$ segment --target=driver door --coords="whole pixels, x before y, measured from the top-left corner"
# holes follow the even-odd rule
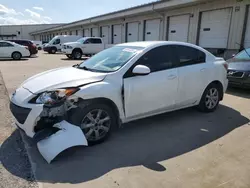
[[[169,110],[175,107],[177,93],[178,83],[178,74],[176,66],[176,59],[173,48],[169,45],[154,48],[142,56],[127,72],[124,76],[124,94],[125,112],[126,118],[134,119],[138,116],[145,116],[163,111]],[[147,75],[136,75],[132,73],[133,69],[136,65],[144,65],[150,68],[151,73]]]

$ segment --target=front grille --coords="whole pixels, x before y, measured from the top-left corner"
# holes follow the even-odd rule
[[[13,115],[19,123],[23,124],[26,120],[31,110],[30,108],[26,108],[20,107],[11,102],[10,103],[10,109]]]
[[[238,71],[233,71],[229,70],[228,73],[228,77],[242,78],[244,76],[244,72]]]

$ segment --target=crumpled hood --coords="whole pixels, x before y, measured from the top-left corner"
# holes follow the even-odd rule
[[[77,42],[69,42],[67,43],[62,44],[64,45],[68,45],[73,47],[76,46],[77,46],[81,43]]]
[[[72,67],[63,67],[61,68],[53,69],[36,75],[28,79],[24,82],[23,82],[21,86],[26,89],[33,93],[38,93],[53,89],[63,88],[70,87],[75,87],[86,84],[101,81],[104,79],[107,74],[105,73],[100,73],[87,71],[80,69]]]

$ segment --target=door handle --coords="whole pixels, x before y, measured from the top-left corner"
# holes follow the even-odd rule
[[[171,74],[173,75],[169,75],[168,78],[170,80],[172,80],[176,78],[178,76]]]
[[[207,69],[203,68],[199,70],[201,71],[202,72],[203,72]]]

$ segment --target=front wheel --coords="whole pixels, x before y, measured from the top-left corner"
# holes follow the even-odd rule
[[[72,52],[72,56],[74,59],[78,59],[77,60],[82,58],[82,52],[79,50],[75,50]]]
[[[52,48],[50,51],[51,54],[55,54],[57,50],[56,48]]]
[[[206,89],[204,92],[200,102],[198,106],[199,110],[203,112],[212,112],[216,110],[218,106],[220,100],[221,92],[218,86],[219,85],[214,84],[210,84]]]
[[[80,127],[82,130],[85,136],[88,141],[89,145],[92,145],[100,143],[107,139],[115,126],[116,118],[111,108],[108,106],[104,104],[98,104],[92,103],[94,104],[82,105],[78,105],[84,107],[79,107],[75,109],[73,109],[69,118],[71,123]]]

